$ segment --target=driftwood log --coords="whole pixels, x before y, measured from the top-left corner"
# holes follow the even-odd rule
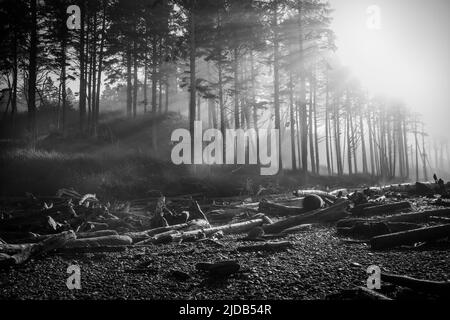
[[[313,225],[311,224],[302,224],[300,225],[285,229],[282,231],[281,231],[279,235],[284,235],[293,234],[297,233],[311,230]]]
[[[342,200],[334,205],[327,208],[321,209],[306,213],[302,215],[291,217],[272,224],[263,226],[265,233],[272,234],[276,234],[281,232],[286,229],[307,223],[323,223],[336,221],[341,219],[348,215],[346,209],[350,201]]]
[[[65,245],[66,248],[85,247],[93,247],[110,246],[131,245],[133,241],[130,237],[121,235],[108,235],[110,236],[105,236],[92,238],[76,239],[69,241]]]
[[[319,190],[298,190],[293,192],[294,195],[299,197],[303,196],[312,195],[316,195],[330,200],[334,202],[337,200],[337,197],[327,192]]]
[[[387,222],[383,220],[375,220],[357,219],[352,218],[339,221],[336,225],[337,233],[344,236],[349,236],[361,238],[370,238],[375,236],[409,230],[417,229],[421,228],[421,225],[412,223],[398,222]]]
[[[265,200],[260,201],[258,211],[269,215],[286,216],[299,215],[309,211],[316,210],[324,206],[324,202],[320,196],[312,194],[314,195],[306,195],[304,198],[300,199],[301,205],[299,206],[290,206],[272,202]],[[299,199],[296,199],[296,202],[299,202]]]
[[[128,232],[124,234],[132,238],[134,242],[138,242],[143,241],[152,237],[156,235],[171,232],[171,231],[184,230],[200,229],[207,228],[210,226],[208,222],[202,219],[195,219],[197,220],[192,220],[186,223],[178,224],[165,227],[161,227],[148,230],[140,232]]]
[[[267,219],[259,218],[243,222],[221,226],[202,229],[187,231],[185,232],[174,230],[159,234],[145,241],[139,242],[140,245],[151,243],[166,243],[174,241],[180,241],[190,239],[198,239],[202,238],[221,232],[225,234],[245,233],[251,230],[256,227],[261,226],[265,223],[267,223]]]
[[[442,225],[430,227],[426,227],[417,229],[382,235],[374,237],[370,240],[371,248],[377,250],[390,248],[402,245],[410,245],[419,242],[442,239],[450,236],[450,224],[445,224],[447,225]]]
[[[279,204],[265,200],[261,200],[263,201],[260,201],[258,211],[265,214],[279,216],[293,216],[302,214],[308,211],[302,207],[292,206],[288,206]]]
[[[385,218],[386,221],[393,222],[424,222],[428,220],[431,216],[440,217],[450,217],[450,209],[438,209],[436,210],[428,210],[420,212],[403,214],[396,215],[388,217]]]
[[[407,201],[403,201],[405,202],[400,202],[381,205],[371,206],[366,207],[362,209],[361,210],[360,215],[367,217],[372,216],[381,215],[396,212],[394,211],[402,210],[411,209],[411,204]]]
[[[75,232],[71,231],[67,231],[59,234],[56,234],[38,243],[34,244],[0,244],[0,266],[8,266],[21,264],[27,261],[30,257],[34,256],[38,256],[47,252],[57,249],[66,245],[66,243],[76,238]]]
[[[381,272],[381,281],[385,281],[393,284],[410,288],[421,292],[437,294],[448,295],[450,294],[450,281],[432,281],[420,279],[413,278],[408,276],[397,275]]]

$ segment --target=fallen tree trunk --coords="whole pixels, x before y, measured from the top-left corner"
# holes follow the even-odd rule
[[[285,229],[286,230],[281,231],[279,235],[281,235],[294,234],[299,232],[308,231],[312,229],[312,224],[302,224],[297,226]]]
[[[439,209],[437,210],[428,210],[420,212],[414,213],[403,214],[386,217],[385,220],[391,222],[422,222],[427,221],[428,218],[432,216],[441,217],[450,217],[450,209]]]
[[[417,229],[421,228],[421,225],[412,223],[394,222],[386,222],[383,220],[376,220],[354,219],[346,219],[339,221],[336,225],[337,233],[344,236],[348,236],[365,239],[380,235],[394,233],[402,231]]]
[[[343,200],[336,204],[327,208],[323,209],[316,210],[302,215],[289,218],[269,225],[263,226],[265,233],[271,234],[275,234],[279,233],[284,230],[301,224],[310,223],[330,222],[338,220],[349,214],[345,211],[350,201]]]
[[[132,245],[132,239],[127,236],[115,235],[111,235],[107,236],[91,238],[78,239],[72,240],[66,243],[65,248],[86,247],[94,247],[109,246]]]
[[[326,198],[334,202],[338,199],[337,197],[332,195],[327,192],[319,190],[298,190],[293,193],[296,197],[311,195],[315,195]]]
[[[160,243],[165,243],[175,241],[179,241],[189,239],[197,239],[209,236],[214,234],[218,232],[222,232],[225,234],[229,234],[244,233],[249,231],[254,228],[262,225],[268,221],[264,218],[260,218],[256,219],[238,223],[215,227],[182,232],[177,231],[173,230],[163,233],[156,235],[152,238],[142,242],[138,243],[138,245],[147,244],[148,242],[157,244]]]
[[[38,214],[34,216],[22,218],[13,218],[5,220],[0,220],[0,230],[6,232],[37,232],[54,233],[58,228],[58,223],[55,222],[52,217]]]
[[[55,253],[60,254],[77,254],[92,253],[113,252],[122,252],[127,250],[127,246],[121,245],[119,246],[109,246],[87,247],[76,247],[64,248],[66,247],[59,248],[55,250]]]
[[[398,210],[411,209],[411,205],[409,202],[405,201],[406,202],[402,202],[387,204],[374,206],[366,207],[361,210],[361,215],[366,217],[378,215],[386,214],[394,212]]]
[[[258,211],[262,213],[270,215],[283,216],[290,216],[299,215],[308,211],[302,207],[288,206],[274,203],[266,200],[262,200],[259,204],[259,206]]]
[[[371,248],[377,250],[390,248],[402,245],[410,245],[419,242],[423,242],[433,240],[441,239],[450,236],[450,224],[445,224],[447,225],[442,225],[430,227],[426,227],[418,229],[388,234],[374,237],[370,240]]]
[[[314,210],[324,207],[324,202],[320,196],[316,195],[306,195],[301,202],[301,206],[289,206],[281,204],[268,201],[263,199],[259,204],[259,212],[272,215],[285,216],[298,215]],[[298,202],[298,198],[296,201]]]
[[[432,281],[414,278],[407,276],[396,275],[382,272],[381,275],[381,281],[385,281],[393,284],[410,288],[419,291],[429,293],[439,294],[443,294],[447,295],[450,294],[450,281]]]
[[[108,236],[114,235],[118,235],[118,232],[114,230],[98,230],[100,231],[86,232],[81,232],[76,234],[78,239],[92,238]]]
[[[30,257],[34,256],[38,256],[47,252],[54,250],[63,246],[68,242],[76,238],[75,232],[71,231],[67,231],[59,234],[53,235],[44,240],[39,243],[33,244],[0,244],[0,252],[2,252],[0,255],[0,266],[8,266],[21,264],[29,260]]]
[[[376,205],[378,204],[373,202],[369,202],[367,203],[361,204],[354,206],[351,210],[352,214],[356,216],[361,215],[363,211],[363,209],[370,207],[378,206]]]
[[[139,242],[150,238],[159,234],[167,233],[173,231],[181,230],[186,229],[191,229],[189,230],[196,229],[209,228],[209,223],[202,219],[195,219],[197,220],[192,220],[186,223],[178,224],[165,227],[160,227],[140,232],[128,232],[123,235],[130,236],[133,240],[133,242]]]

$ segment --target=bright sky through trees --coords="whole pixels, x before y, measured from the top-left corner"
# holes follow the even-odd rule
[[[356,77],[374,94],[381,93],[403,100],[413,110],[419,112],[423,115],[431,134],[450,137],[447,124],[450,118],[450,1],[444,0],[330,0],[331,5],[335,11],[333,15],[334,19],[332,26],[337,36],[338,56],[343,64],[349,66]],[[372,5],[379,6],[381,13],[381,30],[368,29],[367,22],[369,16],[366,11]]]

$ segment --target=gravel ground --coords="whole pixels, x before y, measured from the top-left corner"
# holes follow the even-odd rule
[[[365,243],[346,243],[336,236],[334,228],[318,226],[311,230],[284,238],[293,242],[293,248],[280,252],[237,252],[234,248],[239,245],[248,245],[252,243],[242,241],[234,236],[227,236],[220,240],[224,247],[211,242],[161,245],[137,248],[130,248],[125,252],[70,255],[54,255],[35,260],[22,267],[0,271],[0,299],[182,299],[325,299],[327,295],[338,293],[342,290],[365,285],[367,277],[365,270],[371,265],[379,265],[383,271],[431,280],[443,280],[450,279],[450,250],[448,244],[419,250],[402,248],[381,252],[371,251]],[[234,275],[224,280],[210,279],[195,269],[195,264],[199,262],[213,262],[219,260],[237,260],[245,271]],[[81,290],[70,290],[66,288],[67,267],[73,264],[79,265],[81,269]],[[189,279],[183,281],[170,276],[172,270],[182,271],[190,275]],[[387,295],[394,298],[401,298],[398,288],[384,286]]]

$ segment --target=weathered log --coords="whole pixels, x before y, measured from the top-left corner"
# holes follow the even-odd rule
[[[264,214],[282,216],[290,216],[299,215],[304,213],[308,211],[302,207],[300,207],[288,206],[274,203],[266,200],[262,200],[261,202],[260,200],[258,211],[264,213]]]
[[[442,225],[430,227],[426,227],[417,229],[388,234],[374,237],[370,240],[371,248],[377,250],[390,248],[402,245],[410,245],[419,242],[423,242],[433,240],[441,239],[450,236],[450,224],[445,224],[447,225]]]
[[[106,236],[93,238],[89,238],[72,240],[66,243],[65,248],[83,247],[92,247],[109,246],[132,245],[132,240],[129,236],[114,235]]]
[[[337,197],[332,195],[329,193],[324,191],[318,190],[298,190],[293,192],[294,195],[299,197],[309,195],[313,195],[311,194],[317,195],[321,197],[324,197],[334,202],[337,200]]]
[[[281,216],[285,216],[298,215],[309,211],[316,210],[324,206],[324,202],[320,196],[312,194],[313,195],[307,195],[301,200],[301,204],[298,206],[290,206],[278,203],[271,202],[264,199],[260,201],[258,210],[263,213],[273,215]],[[298,199],[295,201],[298,203]]]
[[[5,220],[0,220],[0,230],[7,232],[40,232],[51,233],[57,231],[59,224],[53,220],[53,218],[49,216],[43,216],[39,214],[31,217],[19,218],[13,218]]]
[[[428,220],[430,216],[443,217],[450,217],[450,209],[438,209],[436,210],[428,210],[420,212],[413,213],[401,214],[390,216],[385,218],[386,221],[393,222],[424,222]]]
[[[431,221],[445,223],[450,223],[450,218],[448,217],[444,217],[433,216],[429,217],[430,222]]]
[[[301,224],[310,223],[321,223],[330,222],[342,219],[343,217],[349,215],[346,211],[349,201],[343,200],[328,208],[316,210],[302,215],[291,217],[269,225],[265,225],[263,228],[266,233],[271,234],[275,234],[279,233],[284,230]]]
[[[118,235],[117,231],[113,230],[98,230],[100,231],[86,232],[82,232],[75,234],[77,235],[77,239],[94,238],[99,237],[114,235]]]
[[[76,234],[71,230],[69,231],[61,232],[61,233],[50,236],[42,241],[38,243],[33,245],[33,251],[32,249],[33,254],[42,254],[50,251],[64,246],[71,241],[74,241],[76,238]]]
[[[411,205],[409,202],[405,201],[406,202],[400,202],[381,205],[366,207],[361,210],[361,215],[366,217],[385,214],[391,213],[400,210],[411,209]]]
[[[217,209],[209,211],[206,215],[210,221],[226,221],[226,222],[230,221],[236,216],[240,214],[249,210],[251,210],[247,208],[238,208],[232,207],[234,208],[227,208]],[[252,209],[251,209],[252,211],[257,211]]]
[[[37,234],[29,232],[0,232],[0,237],[7,243],[34,243],[38,241],[39,237]]]
[[[121,245],[119,246],[109,246],[87,247],[81,247],[59,248],[55,250],[55,253],[60,254],[77,254],[92,253],[113,252],[122,252],[127,250],[127,246]]]
[[[197,220],[192,220],[186,223],[178,224],[170,226],[156,228],[140,232],[128,232],[124,234],[132,238],[134,242],[138,242],[143,241],[152,237],[156,235],[165,233],[173,231],[186,229],[187,230],[200,229],[209,227],[209,223],[202,219],[195,219]]]
[[[279,251],[287,249],[292,247],[293,246],[292,242],[288,241],[280,241],[276,242],[267,242],[263,244],[252,245],[248,246],[241,246],[236,248],[236,250],[241,252],[260,251]]]
[[[302,224],[297,226],[289,228],[288,228],[280,232],[280,235],[284,235],[297,233],[300,232],[307,231],[311,230],[313,225],[311,224]]]
[[[63,246],[68,242],[76,238],[75,232],[71,231],[68,231],[53,235],[37,244],[0,244],[0,252],[2,252],[0,259],[0,265],[1,267],[21,264],[29,260],[30,257],[34,256],[38,256],[47,252],[54,250]]]
[[[381,220],[348,219],[345,219],[338,222],[336,226],[337,228],[337,233],[344,236],[348,236],[360,238],[370,238],[375,236],[409,230],[418,229],[421,227],[419,224],[398,222],[388,222]]]
[[[361,215],[363,211],[363,209],[370,207],[378,206],[377,205],[377,203],[371,202],[367,202],[369,203],[360,204],[355,206],[351,209],[351,213],[356,216]]]
[[[433,281],[413,278],[408,276],[404,276],[391,274],[382,272],[381,275],[381,281],[385,281],[393,284],[410,288],[421,292],[437,294],[443,294],[447,295],[450,294],[450,281]]]
[[[226,234],[244,233],[258,226],[261,226],[268,221],[263,218],[256,219],[238,223],[215,227],[182,232],[174,230],[159,234],[148,240],[138,243],[138,245],[147,244],[148,242],[157,244],[160,243],[165,243],[175,241],[180,241],[193,238],[197,239],[209,236],[219,232]]]

